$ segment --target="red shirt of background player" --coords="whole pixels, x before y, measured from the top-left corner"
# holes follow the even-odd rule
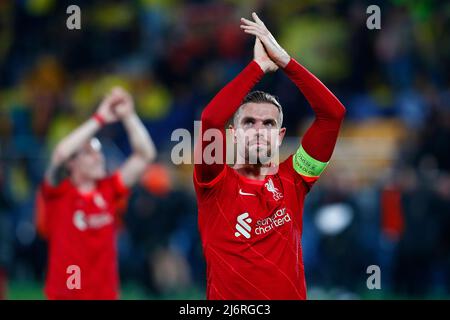
[[[49,243],[49,251],[48,268],[45,287],[45,293],[48,299],[118,299],[119,285],[116,244],[117,212],[120,203],[128,193],[128,188],[121,182],[120,174],[116,173],[98,181],[95,190],[86,194],[80,193],[70,180],[66,179],[54,188],[44,181],[39,191],[37,222],[39,232],[45,235]]]

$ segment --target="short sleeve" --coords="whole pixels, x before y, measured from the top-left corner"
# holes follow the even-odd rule
[[[40,190],[43,200],[49,200],[55,198],[57,198],[64,194],[65,191],[70,187],[70,183],[68,179],[63,180],[62,182],[55,186],[50,185],[47,180],[43,179],[45,180],[41,183]]]
[[[116,171],[110,176],[103,180],[102,179],[102,183],[112,189],[113,195],[115,199],[123,198],[129,194],[130,190],[125,184],[123,180],[119,171]]]

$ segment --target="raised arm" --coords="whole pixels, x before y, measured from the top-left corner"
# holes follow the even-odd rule
[[[201,117],[201,126],[200,139],[195,148],[195,174],[200,183],[207,183],[213,181],[223,170],[226,160],[225,126],[227,122],[239,108],[244,98],[262,77],[264,73],[276,71],[278,68],[267,55],[259,39],[256,39],[254,49],[254,59],[230,82],[215,96],[202,112]],[[223,147],[220,155],[215,155],[216,162],[212,164],[206,164],[203,158],[199,158],[202,156],[205,149],[212,141],[202,141],[203,134],[209,129],[218,129],[221,133]]]
[[[102,101],[93,117],[86,121],[58,143],[52,153],[50,163],[45,174],[45,179],[50,185],[55,186],[59,184],[58,177],[58,173],[63,164],[73,156],[89,139],[93,137],[96,133],[103,125],[117,121],[117,116],[112,111],[112,107],[118,101],[118,97],[111,93],[110,92]]]
[[[345,108],[329,89],[318,79],[311,73],[288,55],[286,51],[280,46],[264,24],[254,12],[253,15],[254,22],[243,18],[241,28],[246,32],[254,35],[261,40],[270,58],[282,69],[301,91],[311,106],[315,114],[315,120],[305,133],[300,146],[293,158],[294,167],[298,173],[304,176],[315,178],[318,177],[325,168],[331,156],[334,149],[340,127],[345,114]]]
[[[119,170],[123,183],[129,187],[133,186],[141,177],[149,163],[155,160],[157,153],[153,142],[147,130],[135,111],[132,97],[124,90],[120,88],[116,88],[114,91],[120,100],[114,110],[116,114],[122,122],[126,131],[131,145],[132,153]]]
[[[312,108],[315,114],[315,120],[305,133],[302,140],[302,146],[311,157],[322,162],[327,162],[331,157],[336,141],[341,124],[345,115],[346,109],[333,93],[317,78],[295,60],[291,59],[284,71],[300,90],[308,101]]]

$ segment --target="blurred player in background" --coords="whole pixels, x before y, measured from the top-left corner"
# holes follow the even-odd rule
[[[216,151],[216,163],[206,164],[204,160],[194,166],[194,179],[199,211],[199,226],[207,268],[207,299],[306,299],[306,288],[301,246],[302,226],[302,215],[305,196],[324,170],[332,154],[346,109],[335,96],[313,75],[289,55],[280,46],[257,15],[253,13],[254,22],[243,18],[241,27],[245,32],[256,36],[253,61],[234,79],[220,91],[202,112],[202,135],[209,129],[220,130],[224,142],[226,122],[233,117],[232,131],[234,141],[237,145],[237,159],[233,168],[226,165],[225,142],[222,150]],[[287,129],[282,128],[282,108],[275,96],[259,91],[248,93],[264,74],[282,69],[304,95],[315,113],[315,120],[305,134],[297,151],[279,164],[273,161]],[[201,142],[196,150],[197,160],[200,152],[204,154],[211,142]],[[252,164],[251,158],[258,160]]]
[[[149,163],[155,159],[156,151],[153,143],[143,124],[135,112],[132,97],[121,88],[114,88],[103,100],[94,116],[76,129],[56,146],[38,196],[38,215],[37,222],[40,233],[46,235],[49,247],[49,255],[45,289],[46,296],[50,299],[117,299],[119,287],[116,244],[116,217],[117,203],[126,196],[129,190],[140,178]],[[132,154],[118,170],[111,175],[107,175],[100,142],[94,136],[103,126],[121,120],[128,135],[132,148]]]

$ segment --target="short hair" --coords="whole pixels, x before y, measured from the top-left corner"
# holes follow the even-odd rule
[[[233,117],[233,124],[236,125],[236,121],[237,119],[242,106],[248,103],[268,103],[272,104],[277,107],[277,108],[279,112],[279,123],[280,127],[282,126],[283,118],[283,112],[282,107],[277,97],[268,93],[261,91],[254,91],[249,93],[248,93],[243,100],[240,107],[238,109],[235,113]]]

